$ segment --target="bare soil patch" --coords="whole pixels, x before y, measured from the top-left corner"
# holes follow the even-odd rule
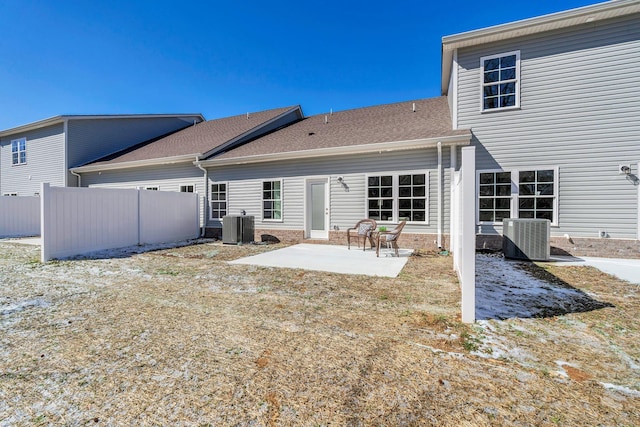
[[[541,264],[535,267],[607,305],[599,309],[538,318],[491,319],[469,326],[459,323],[459,287],[449,257],[427,252],[411,258],[398,278],[392,279],[229,264],[225,262],[282,246],[229,246],[210,242],[144,253],[122,253],[118,258],[88,259],[38,263],[38,249],[0,242],[0,425],[415,425],[522,426],[555,425],[640,425],[638,288],[586,267],[558,267]]]

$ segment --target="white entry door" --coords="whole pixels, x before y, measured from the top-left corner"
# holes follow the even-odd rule
[[[307,189],[306,187],[307,197],[306,205],[307,219],[306,223],[307,225],[307,237],[311,238],[328,239],[329,223],[329,202],[328,179],[324,178],[320,179],[311,179],[307,180]]]

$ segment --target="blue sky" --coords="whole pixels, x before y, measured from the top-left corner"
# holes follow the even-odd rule
[[[425,0],[384,1],[332,0],[314,2],[298,1],[165,1],[111,0],[107,2],[70,0],[62,1],[1,0],[0,5],[0,27],[4,29],[0,42],[0,130],[62,114],[199,113],[210,119],[267,109],[300,104],[307,115],[440,95],[440,43],[443,36],[597,3],[589,0],[531,0],[486,6],[487,2],[460,0],[453,9],[445,2],[432,3]]]

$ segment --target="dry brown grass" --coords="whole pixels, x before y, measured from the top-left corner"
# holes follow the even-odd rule
[[[2,279],[0,307],[0,425],[346,425],[521,425],[640,425],[637,310],[637,289],[587,268],[543,266],[557,278],[615,306],[600,310],[542,319],[491,320],[471,327],[459,323],[459,289],[450,258],[427,252],[412,258],[398,278],[390,279],[226,264],[227,260],[278,248],[274,246],[229,246],[209,243],[109,259],[91,259],[38,264],[34,248],[0,243],[0,272]],[[621,392],[604,388],[603,382],[627,387]]]

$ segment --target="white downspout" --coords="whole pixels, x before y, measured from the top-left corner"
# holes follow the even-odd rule
[[[70,173],[78,178],[78,183],[77,187],[82,187],[81,182],[81,175],[77,173],[70,169],[69,171]]]
[[[438,201],[437,208],[437,245],[438,249],[442,249],[442,241],[443,223],[442,219],[443,211],[443,201],[442,178],[442,144],[439,140],[437,144],[438,162],[438,180],[437,184],[438,186],[437,197]]]
[[[204,195],[204,200],[203,213],[204,217],[203,220],[203,224],[200,237],[204,237],[205,233],[207,220],[208,202],[208,172],[206,168],[203,168],[199,162],[200,158],[197,155],[194,163],[199,169],[203,171],[204,185],[205,194]]]
[[[64,160],[64,174],[63,183],[64,187],[68,187],[68,173],[69,169],[68,160],[68,119],[65,119],[63,123],[64,143],[64,154],[63,152]]]

